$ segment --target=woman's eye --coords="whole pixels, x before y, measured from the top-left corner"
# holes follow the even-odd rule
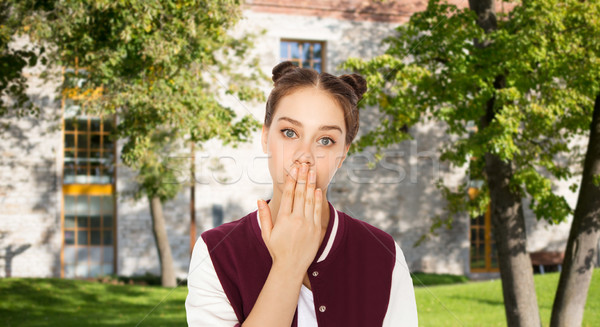
[[[295,132],[293,130],[289,129],[283,129],[282,131],[286,137],[291,138],[293,138],[295,136]]]
[[[334,142],[331,138],[327,137],[323,137],[325,138],[320,139],[320,141],[325,141],[320,143],[323,144],[321,145],[328,146],[334,144],[335,144],[335,140]]]
[[[334,140],[329,137],[324,137],[319,140],[319,142],[324,146],[330,146],[336,143]],[[287,128],[281,130],[285,137],[289,138],[293,138],[297,136],[295,131],[291,129],[287,129]]]

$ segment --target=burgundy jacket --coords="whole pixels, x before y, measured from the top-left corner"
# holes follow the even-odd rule
[[[392,279],[392,273],[396,260],[395,241],[389,234],[369,224],[338,211],[338,229],[330,252],[323,261],[318,262],[332,233],[334,207],[329,202],[330,219],[324,239],[313,262],[308,269],[308,274],[314,299],[315,309],[319,326],[347,326],[381,326],[387,311]],[[268,250],[262,238],[257,218],[257,210],[242,218],[222,225],[204,232],[201,236],[210,251],[210,257],[222,286],[240,322],[245,321],[252,309],[270,272],[272,260]],[[297,308],[291,327],[297,327]]]

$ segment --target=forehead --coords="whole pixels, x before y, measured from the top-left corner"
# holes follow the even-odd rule
[[[338,125],[345,131],[344,114],[342,107],[333,99],[333,97],[324,91],[311,87],[295,90],[291,93],[281,98],[276,108],[273,121],[277,122],[279,118],[285,116],[301,122],[304,125],[309,126],[332,125]]]

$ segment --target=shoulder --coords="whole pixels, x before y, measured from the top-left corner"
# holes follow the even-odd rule
[[[201,235],[202,239],[209,244],[213,241],[220,241],[224,240],[233,239],[245,234],[249,234],[252,229],[251,218],[254,213],[250,213],[245,216],[236,220],[229,222],[208,230],[204,231]]]

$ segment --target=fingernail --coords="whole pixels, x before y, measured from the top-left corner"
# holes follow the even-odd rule
[[[291,172],[291,176],[294,178],[296,178],[297,177],[298,169],[297,167],[293,167]]]
[[[312,184],[313,183],[316,181],[316,175],[314,170],[312,168],[309,173],[309,180]]]
[[[257,204],[258,208],[261,208],[262,209],[264,205],[262,201],[263,200],[257,200]]]

